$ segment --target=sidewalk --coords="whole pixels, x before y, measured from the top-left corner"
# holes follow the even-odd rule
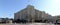
[[[21,24],[15,24],[11,23],[13,24],[0,24],[1,25],[53,25],[55,24],[43,23],[33,23]]]

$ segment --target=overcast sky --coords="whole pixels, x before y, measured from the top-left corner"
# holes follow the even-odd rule
[[[53,16],[58,15],[60,15],[60,0],[0,0],[0,18],[6,18],[6,17],[10,18],[14,18],[14,13],[19,11],[25,8],[26,8],[27,5],[32,5],[36,8],[35,9],[42,11],[46,11],[44,12],[48,13]]]

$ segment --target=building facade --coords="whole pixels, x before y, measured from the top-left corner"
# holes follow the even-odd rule
[[[35,9],[34,6],[30,5],[29,4],[26,8],[16,13],[14,13],[14,19],[17,20],[17,19],[30,21],[34,22],[36,20],[40,20],[45,17],[47,17],[46,13],[44,11],[40,11]]]

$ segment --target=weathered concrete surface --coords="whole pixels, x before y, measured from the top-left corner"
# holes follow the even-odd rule
[[[29,23],[25,24],[0,24],[1,25],[53,25],[55,24],[43,23]]]

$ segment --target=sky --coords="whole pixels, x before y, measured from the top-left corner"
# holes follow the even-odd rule
[[[26,8],[27,5],[32,5],[36,8],[35,9],[42,11],[46,11],[44,12],[48,13],[53,16],[60,15],[60,0],[0,0],[0,18],[14,18],[14,13],[15,13],[25,8]]]

